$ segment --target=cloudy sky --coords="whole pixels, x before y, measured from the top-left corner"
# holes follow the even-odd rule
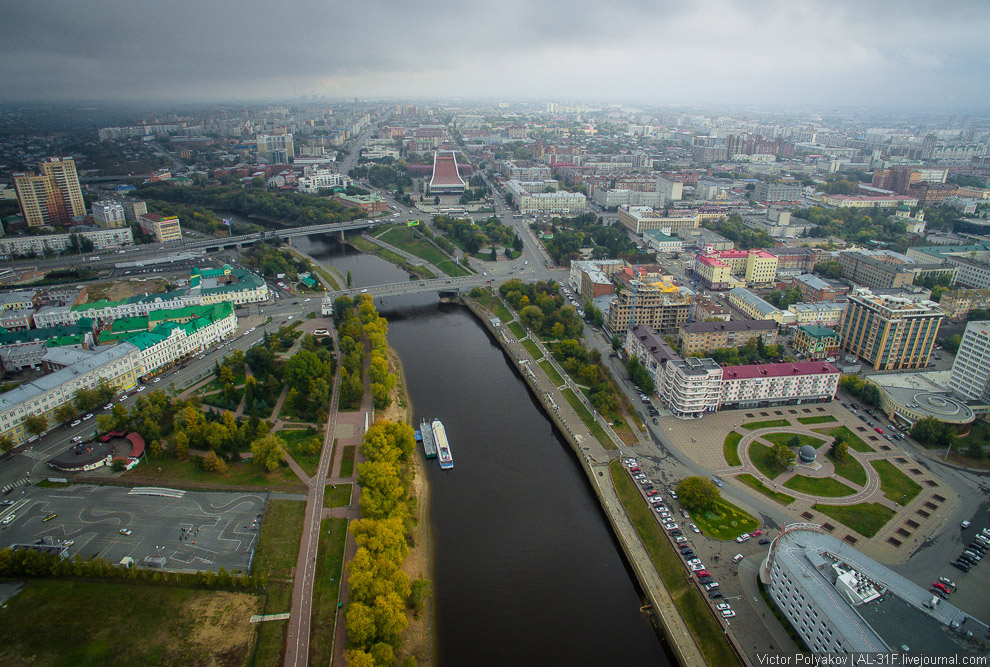
[[[990,1],[960,0],[951,3],[913,0],[570,0],[428,0],[422,3],[399,0],[69,0],[8,2],[0,4],[0,102],[57,100],[168,101],[268,99],[298,95],[357,96],[433,96],[635,101],[666,103],[720,103],[981,109],[990,102],[990,52],[985,45],[990,26]]]

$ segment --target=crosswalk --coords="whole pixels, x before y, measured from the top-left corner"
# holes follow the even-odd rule
[[[4,495],[8,494],[15,489],[30,484],[30,479],[25,477],[12,483],[5,485],[0,491]]]

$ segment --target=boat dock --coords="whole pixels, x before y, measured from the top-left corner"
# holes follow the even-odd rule
[[[436,458],[438,454],[433,435],[432,423],[424,419],[421,423],[419,432],[423,445],[424,452],[427,459]]]

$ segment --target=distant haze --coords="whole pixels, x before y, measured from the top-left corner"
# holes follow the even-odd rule
[[[0,102],[31,100],[178,101],[290,98],[297,96],[419,96],[534,98],[559,101],[601,99],[670,103],[819,104],[973,109],[985,106],[990,96],[987,38],[990,33],[990,4],[982,0],[958,0],[952,3],[910,0],[697,0],[519,1],[429,0],[421,3],[396,0],[248,0],[226,1],[56,0],[52,2],[6,2],[0,17]]]

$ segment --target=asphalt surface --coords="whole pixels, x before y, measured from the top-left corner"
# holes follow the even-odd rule
[[[267,502],[264,494],[166,491],[169,495],[150,495],[138,489],[84,485],[75,485],[63,488],[27,488],[24,493],[7,496],[14,504],[1,508],[0,521],[15,517],[0,529],[0,548],[16,544],[36,544],[40,539],[49,544],[63,544],[70,539],[74,542],[68,548],[69,558],[78,554],[86,558],[99,557],[115,564],[130,556],[139,566],[145,558],[166,557],[169,570],[209,570],[248,571],[257,541]],[[131,535],[122,534],[120,530],[131,530]]]

